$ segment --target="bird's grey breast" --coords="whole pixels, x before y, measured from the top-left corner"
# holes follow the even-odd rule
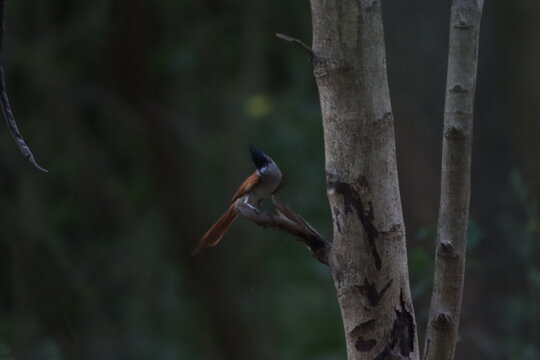
[[[280,170],[273,161],[266,166],[258,170],[258,173],[261,179],[254,190],[255,194],[253,194],[257,200],[269,197],[277,188],[280,184],[282,180],[282,174]]]

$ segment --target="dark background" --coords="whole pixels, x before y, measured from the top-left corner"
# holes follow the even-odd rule
[[[314,260],[301,244],[278,232],[262,229],[240,219],[217,247],[192,258],[189,254],[195,243],[225,208],[238,184],[253,171],[246,145],[253,143],[276,159],[287,179],[280,197],[330,238],[331,224],[325,191],[322,129],[317,93],[308,56],[300,49],[275,38],[274,33],[282,32],[311,42],[310,3],[281,0],[222,1],[216,0],[9,0],[6,9],[5,63],[8,89],[22,133],[49,174],[42,174],[30,166],[17,150],[4,125],[0,129],[0,359],[189,359],[283,359],[345,359],[341,320],[329,271]],[[540,2],[533,0],[486,0],[482,25],[476,107],[469,250],[458,359],[540,359],[540,216],[538,206],[540,190],[540,120]],[[434,234],[439,200],[440,158],[450,1],[384,0],[389,79],[396,122],[399,172],[408,239],[410,273],[420,334],[423,339],[432,280]]]

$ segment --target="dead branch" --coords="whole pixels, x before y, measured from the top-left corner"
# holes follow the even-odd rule
[[[289,234],[295,237],[304,243],[307,247],[321,263],[328,265],[328,255],[332,245],[327,241],[309,224],[299,215],[287,207],[273,196],[272,198],[273,203],[277,210],[277,214],[273,214],[263,209],[249,207],[242,202],[238,202],[236,206],[237,212],[243,217],[255,223],[260,226],[267,228],[272,228]]]
[[[285,34],[277,33],[276,32],[276,37],[277,37],[288,42],[291,42],[306,51],[312,56],[314,55],[312,48],[310,47],[302,41],[298,39]]]
[[[39,165],[34,158],[33,154],[21,135],[16,123],[7,94],[3,66],[3,45],[4,23],[5,0],[0,0],[0,100],[5,120],[12,136],[19,149],[26,158],[32,164],[38,169],[44,172],[49,172]]]

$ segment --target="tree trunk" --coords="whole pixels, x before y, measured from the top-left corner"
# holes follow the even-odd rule
[[[394,127],[387,80],[383,27],[380,0],[353,0],[333,1],[311,0],[313,28],[313,49],[314,73],[318,86],[324,126],[327,189],[334,224],[333,245],[330,263],[343,320],[349,360],[364,359],[419,359],[419,354],[414,315],[408,279],[405,232],[398,182],[395,148]]]
[[[470,192],[470,175],[472,140],[474,98],[477,68],[478,42],[483,0],[453,0],[451,11],[448,67],[446,90],[443,145],[440,208],[438,221],[434,284],[425,345],[425,360],[449,360],[454,358],[462,300]]]

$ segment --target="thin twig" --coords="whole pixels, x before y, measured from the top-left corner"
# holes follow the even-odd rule
[[[5,0],[0,0],[0,100],[3,112],[6,122],[11,134],[19,149],[29,162],[33,164],[38,169],[44,172],[49,172],[40,166],[36,161],[30,149],[24,140],[17,126],[6,91],[5,80],[3,68],[3,54],[2,47],[3,43],[4,25]]]
[[[311,47],[306,44],[302,41],[296,38],[291,37],[291,36],[279,33],[276,33],[276,36],[281,39],[286,41],[291,42],[299,46],[306,51],[313,57],[314,53]]]
[[[273,196],[272,200],[278,211],[277,215],[271,213],[262,209],[256,209],[248,206],[241,202],[236,205],[236,209],[239,214],[245,218],[263,227],[276,229],[292,235],[304,243],[307,247],[321,263],[328,265],[328,254],[332,245],[327,241],[310,225],[299,215],[287,207]]]

